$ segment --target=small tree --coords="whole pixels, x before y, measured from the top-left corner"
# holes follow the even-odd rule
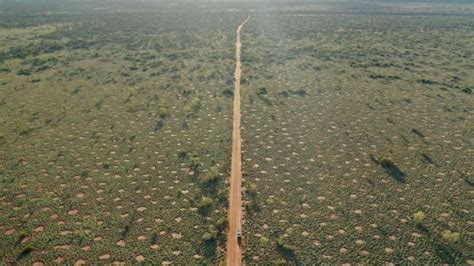
[[[291,255],[296,251],[296,247],[287,243],[283,237],[279,237],[277,241],[277,247],[283,252],[287,255]]]
[[[252,199],[255,199],[257,195],[257,184],[253,183],[250,183],[248,191],[249,195]]]
[[[208,231],[205,233],[204,233],[202,237],[204,241],[212,241],[217,239],[217,235],[218,233],[214,225],[209,225]]]
[[[268,238],[262,236],[259,240],[260,245],[265,246],[268,244],[269,240]]]
[[[382,157],[384,158],[381,158],[379,162],[382,167],[387,168],[391,168],[395,167],[395,163],[392,159],[387,157]]]
[[[201,180],[205,183],[208,183],[217,180],[219,176],[219,169],[215,166],[214,166],[210,168],[208,172],[201,176]]]
[[[166,118],[168,115],[168,109],[165,107],[160,107],[159,110],[159,116],[162,118]]]
[[[189,163],[190,167],[194,173],[194,175],[197,175],[198,173],[199,168],[200,164],[201,164],[200,159],[197,155],[193,153],[193,154],[190,155],[189,159]]]
[[[212,198],[203,196],[197,205],[198,208],[203,209],[210,207],[214,201],[213,200]]]

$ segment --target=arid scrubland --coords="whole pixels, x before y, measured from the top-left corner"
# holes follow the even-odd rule
[[[248,24],[243,44],[243,168],[246,187],[246,260],[250,263],[399,263],[472,263],[472,239],[473,147],[474,67],[473,62],[474,16],[466,16],[387,12],[377,10],[325,13],[303,9],[255,16]],[[419,222],[413,217],[419,211],[425,217]]]
[[[251,18],[242,31],[242,78],[241,83],[242,143],[242,164],[244,191],[243,255],[247,264],[368,264],[473,264],[473,220],[474,64],[474,7],[470,4],[283,3],[151,2],[122,2],[104,1],[5,1],[0,3],[0,264],[56,264],[139,263],[205,265],[223,263],[225,252],[231,146],[235,29],[250,14]]]
[[[227,197],[226,181],[229,170],[232,97],[225,91],[232,88],[234,53],[234,27],[244,16],[234,12],[212,11],[194,6],[145,5],[108,7],[91,3],[83,8],[71,6],[39,6],[25,14],[15,6],[9,7],[0,17],[2,23],[0,37],[0,235],[0,258],[3,263],[79,263],[145,262],[187,264],[212,264],[224,259]],[[54,11],[63,8],[69,12]]]

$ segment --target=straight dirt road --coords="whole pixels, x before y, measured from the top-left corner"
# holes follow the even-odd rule
[[[250,15],[243,23],[238,26],[236,33],[236,42],[235,46],[236,50],[236,58],[234,78],[233,120],[232,143],[231,175],[230,180],[229,206],[228,215],[229,229],[227,237],[227,265],[241,265],[242,263],[241,249],[236,236],[238,230],[241,231],[242,219],[241,179],[242,177],[241,168],[241,124],[240,101],[241,60],[241,48],[240,33],[242,28],[250,18]]]

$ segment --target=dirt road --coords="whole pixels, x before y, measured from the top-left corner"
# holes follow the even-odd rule
[[[227,237],[227,265],[241,265],[242,261],[241,254],[241,249],[236,237],[237,230],[241,230],[242,214],[241,183],[242,174],[241,173],[241,124],[240,101],[241,58],[241,48],[240,33],[242,28],[250,18],[250,15],[242,24],[238,26],[236,34],[237,34],[235,47],[236,49],[236,58],[234,78],[233,120],[232,143],[231,175],[230,180],[229,208],[228,213],[229,229]]]

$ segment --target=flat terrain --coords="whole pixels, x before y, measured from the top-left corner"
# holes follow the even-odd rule
[[[252,16],[243,35],[242,98],[243,173],[247,193],[245,232],[247,263],[388,263],[472,263],[473,189],[474,122],[473,111],[474,68],[473,61],[474,45],[474,15],[440,15],[437,10],[422,9],[430,14],[418,14],[420,10],[403,7],[394,10],[380,9],[355,9],[349,6],[321,11],[322,6],[291,8],[291,12],[281,8],[272,12]],[[420,211],[426,216],[422,223],[414,221],[414,214]],[[455,232],[461,234],[458,241],[450,241],[447,237]]]
[[[134,1],[5,1],[0,2],[0,264],[56,264],[139,263],[204,265],[225,263],[230,187],[234,101],[240,94],[242,170],[242,225],[242,257],[246,264],[361,264],[474,264],[473,212],[474,104],[474,4],[372,2],[315,1],[258,3]],[[251,14],[241,33],[241,84],[238,95],[234,93],[234,75],[236,71],[236,28]]]
[[[25,15],[20,7],[10,6],[0,16],[0,126],[0,263],[80,263],[145,262],[187,264],[212,264],[224,260],[227,228],[227,179],[230,173],[233,77],[235,58],[235,29],[247,16],[223,10],[212,11],[194,6],[147,5],[110,7],[93,4],[84,7],[58,6],[32,6]]]
[[[234,79],[233,120],[232,143],[231,171],[229,194],[229,200],[228,217],[229,229],[227,239],[227,255],[226,259],[227,265],[239,265],[242,261],[240,244],[237,238],[237,232],[242,230],[241,221],[242,223],[242,193],[241,188],[242,184],[241,161],[241,114],[240,103],[241,99],[240,94],[241,66],[241,33],[243,26],[247,23],[250,18],[250,16],[239,25],[236,31],[236,41],[235,45],[236,49],[236,55]]]

